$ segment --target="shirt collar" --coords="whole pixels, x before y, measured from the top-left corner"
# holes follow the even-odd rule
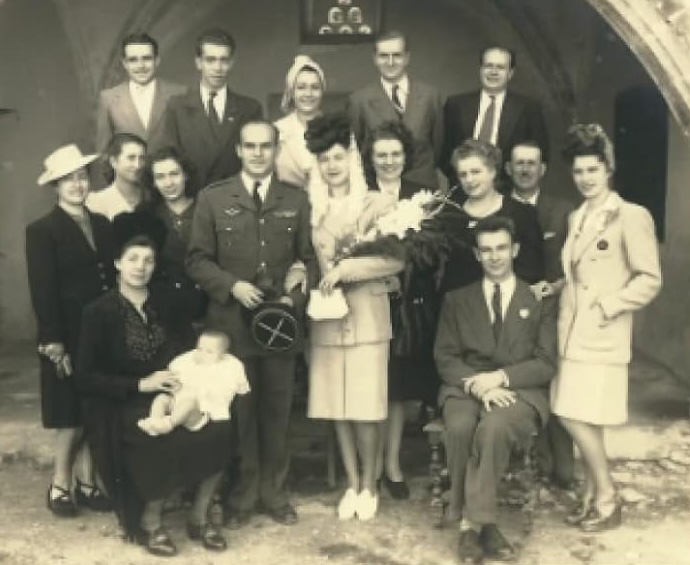
[[[224,87],[216,91],[216,96],[214,99],[214,104],[224,103],[227,95],[227,89],[224,85]],[[210,94],[211,90],[202,83],[200,86],[200,93],[203,104],[206,105]]]
[[[142,85],[131,80],[129,82],[129,91],[139,93],[148,93],[154,90],[156,81],[155,78],[146,84]]]
[[[514,293],[516,286],[516,278],[513,273],[510,277],[499,283],[501,290],[501,294],[504,308]],[[483,291],[489,302],[493,294],[495,283],[487,278],[485,276],[482,283]]]
[[[392,92],[393,86],[397,84],[399,88],[403,95],[406,95],[409,91],[409,79],[407,75],[405,75],[395,82],[386,81],[385,79],[381,78],[381,83],[388,96],[392,96]]]
[[[241,171],[240,175],[243,183],[250,196],[253,194],[255,184],[258,180],[260,183],[258,190],[263,202],[265,201],[267,192],[271,182],[272,178],[272,173],[260,180],[252,177],[247,174],[243,171]]]
[[[536,207],[540,193],[540,189],[537,189],[529,198],[525,198],[520,195],[514,188],[511,195],[514,200],[522,203],[529,204]]]
[[[481,92],[481,99],[479,103],[484,102],[488,104],[490,101],[490,97],[494,97],[495,103],[498,105],[502,105],[506,95],[506,89],[498,93],[489,93],[483,89]]]

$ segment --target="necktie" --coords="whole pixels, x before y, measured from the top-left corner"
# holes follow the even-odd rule
[[[491,302],[494,319],[492,326],[493,332],[496,342],[498,342],[502,327],[502,301],[500,284],[495,283]]]
[[[261,181],[256,181],[254,185],[252,196],[253,201],[255,205],[257,212],[260,211],[263,203],[259,192],[259,188],[261,185]]]
[[[483,119],[477,138],[479,141],[483,141],[487,143],[491,143],[496,108],[495,101],[495,96],[490,96],[490,102],[485,112]]]
[[[217,96],[217,91],[210,91],[208,94],[207,109],[207,113],[210,120],[217,123],[219,122],[218,114],[214,104],[215,97]]]
[[[404,112],[404,108],[399,96],[399,85],[395,84],[392,89],[391,99],[396,111],[400,117]]]

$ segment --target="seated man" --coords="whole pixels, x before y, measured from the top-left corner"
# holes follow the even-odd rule
[[[484,556],[502,560],[513,559],[515,551],[496,527],[497,505],[497,486],[509,463],[511,451],[516,447],[527,445],[531,438],[546,422],[549,413],[548,384],[556,371],[556,303],[551,299],[537,300],[526,283],[514,277],[512,263],[519,250],[512,220],[495,216],[480,221],[475,228],[475,254],[483,269],[484,277],[482,281],[448,293],[444,298],[435,345],[434,355],[442,381],[439,399],[446,431],[446,445],[451,484],[450,518],[460,519],[459,557],[462,563],[478,563]]]

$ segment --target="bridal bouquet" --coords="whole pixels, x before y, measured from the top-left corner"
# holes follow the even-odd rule
[[[400,200],[380,214],[373,210],[371,220],[362,222],[367,228],[361,233],[353,232],[339,241],[336,253],[336,262],[342,258],[380,255],[397,258],[420,268],[436,268],[449,251],[450,241],[441,224],[433,220],[449,200],[439,192],[423,190],[406,199]]]

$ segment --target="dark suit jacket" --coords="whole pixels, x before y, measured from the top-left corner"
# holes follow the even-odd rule
[[[504,162],[508,159],[515,144],[521,141],[531,140],[537,142],[542,149],[543,160],[547,163],[549,150],[548,134],[541,106],[538,101],[523,95],[508,91],[505,98],[499,122],[497,144],[503,154]],[[444,131],[444,140],[441,158],[441,167],[453,185],[456,179],[456,174],[449,162],[454,149],[467,139],[472,138],[479,109],[480,91],[454,95],[448,98],[443,109]]]
[[[182,94],[188,89],[184,86],[156,78],[154,98],[148,128],[145,128],[137,111],[131,96],[128,81],[102,91],[99,96],[96,117],[96,151],[103,152],[114,133],[124,132],[136,134],[147,142],[149,153],[161,147],[164,143],[164,128],[163,117],[168,101],[174,96]]]
[[[104,216],[89,213],[96,247],[95,251],[89,244],[77,223],[61,208],[56,206],[51,212],[30,224],[26,229],[26,255],[30,294],[37,322],[38,343],[62,342],[71,356],[75,356],[78,343],[82,310],[86,305],[113,286],[115,281],[114,248],[110,223]]]
[[[242,316],[242,306],[232,295],[232,286],[239,281],[254,282],[260,269],[265,271],[281,290],[288,270],[297,259],[305,263],[310,289],[316,282],[319,273],[311,240],[310,207],[305,191],[280,182],[274,175],[260,213],[256,208],[239,175],[207,187],[198,195],[187,256],[186,265],[189,276],[206,291],[210,298],[206,325],[229,333],[234,353],[241,357],[265,355],[264,351],[252,340]],[[298,289],[291,296],[297,308],[305,302]]]
[[[233,176],[240,171],[241,165],[236,150],[241,127],[249,121],[262,118],[262,108],[256,100],[236,93],[228,89],[225,111],[218,136],[214,133],[201,98],[199,87],[195,87],[185,94],[172,98],[168,105],[165,116],[166,136],[168,143],[177,147],[191,160],[195,167],[194,188],[199,189],[219,180]]]
[[[536,207],[540,225],[543,233],[544,245],[545,277],[547,281],[553,282],[563,277],[564,273],[561,258],[561,252],[567,236],[568,226],[568,216],[575,207],[570,201],[547,194],[541,191],[537,200]]]
[[[442,98],[435,88],[417,81],[410,80],[408,97],[402,120],[412,133],[415,141],[414,155],[412,166],[405,174],[405,178],[431,189],[438,187],[438,178],[436,174],[436,165],[439,160],[443,139]],[[369,132],[385,121],[400,119],[394,108],[380,81],[378,81],[352,93],[349,99],[348,109],[354,134],[360,147]]]
[[[464,379],[481,372],[503,369],[509,377],[509,389],[513,390],[539,413],[543,425],[547,422],[549,412],[548,384],[557,371],[556,318],[557,312],[556,301],[552,299],[537,301],[527,284],[518,279],[515,291],[507,310],[498,342],[494,339],[488,310],[480,281],[464,288],[449,293],[444,297],[435,344],[434,355],[442,381],[439,399],[441,407],[448,397],[466,397],[463,387]]]

